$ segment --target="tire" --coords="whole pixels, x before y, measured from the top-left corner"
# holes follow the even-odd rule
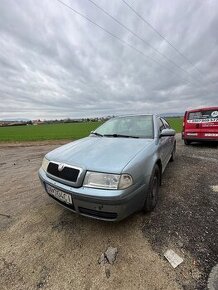
[[[174,147],[172,152],[171,155],[170,162],[173,162],[175,160],[176,148],[176,143],[174,143]]]
[[[186,145],[190,145],[191,143],[191,141],[186,139],[184,139],[184,144]]]
[[[159,166],[156,164],[154,168],[150,179],[148,193],[147,191],[147,195],[143,209],[144,212],[149,212],[153,210],[156,206],[158,198],[159,193],[160,181],[161,175]]]

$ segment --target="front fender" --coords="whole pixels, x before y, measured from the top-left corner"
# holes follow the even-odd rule
[[[122,172],[122,173],[126,173],[130,174],[133,178],[134,182],[138,183],[139,184],[145,184],[147,185],[149,183],[152,172],[155,165],[160,158],[158,154],[158,146],[154,140],[149,147],[148,149],[148,147],[137,154],[124,168]]]

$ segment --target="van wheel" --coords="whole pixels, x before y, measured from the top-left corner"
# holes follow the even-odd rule
[[[149,188],[147,194],[147,195],[144,206],[143,207],[143,211],[146,212],[152,211],[156,206],[158,198],[159,193],[160,179],[160,170],[158,165],[155,165],[155,166],[152,173],[149,184]]]
[[[175,160],[176,148],[176,143],[174,143],[174,147],[172,152],[171,155],[170,162],[173,162]]]
[[[184,144],[186,145],[190,145],[191,143],[191,141],[186,139],[184,139]]]

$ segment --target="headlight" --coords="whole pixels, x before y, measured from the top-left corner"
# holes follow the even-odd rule
[[[109,174],[105,173],[93,172],[88,171],[86,174],[83,186],[88,187],[98,188],[107,189],[123,189],[128,187],[133,184],[132,178],[130,175],[126,174],[118,175],[120,174]]]
[[[49,160],[44,157],[42,163],[42,167],[44,171],[47,171],[48,163],[49,165]]]

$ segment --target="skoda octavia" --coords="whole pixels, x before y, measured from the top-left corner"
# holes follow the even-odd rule
[[[157,203],[158,196],[162,175],[169,161],[174,159],[176,149],[175,132],[169,125],[166,120],[155,115],[133,115],[112,118],[94,131],[87,137],[60,147],[50,152],[44,157],[41,168],[39,170],[39,176],[43,186],[49,196],[65,207],[73,211],[82,215],[98,219],[113,221],[117,221],[123,219],[133,213],[140,210],[149,211],[153,210]]]

